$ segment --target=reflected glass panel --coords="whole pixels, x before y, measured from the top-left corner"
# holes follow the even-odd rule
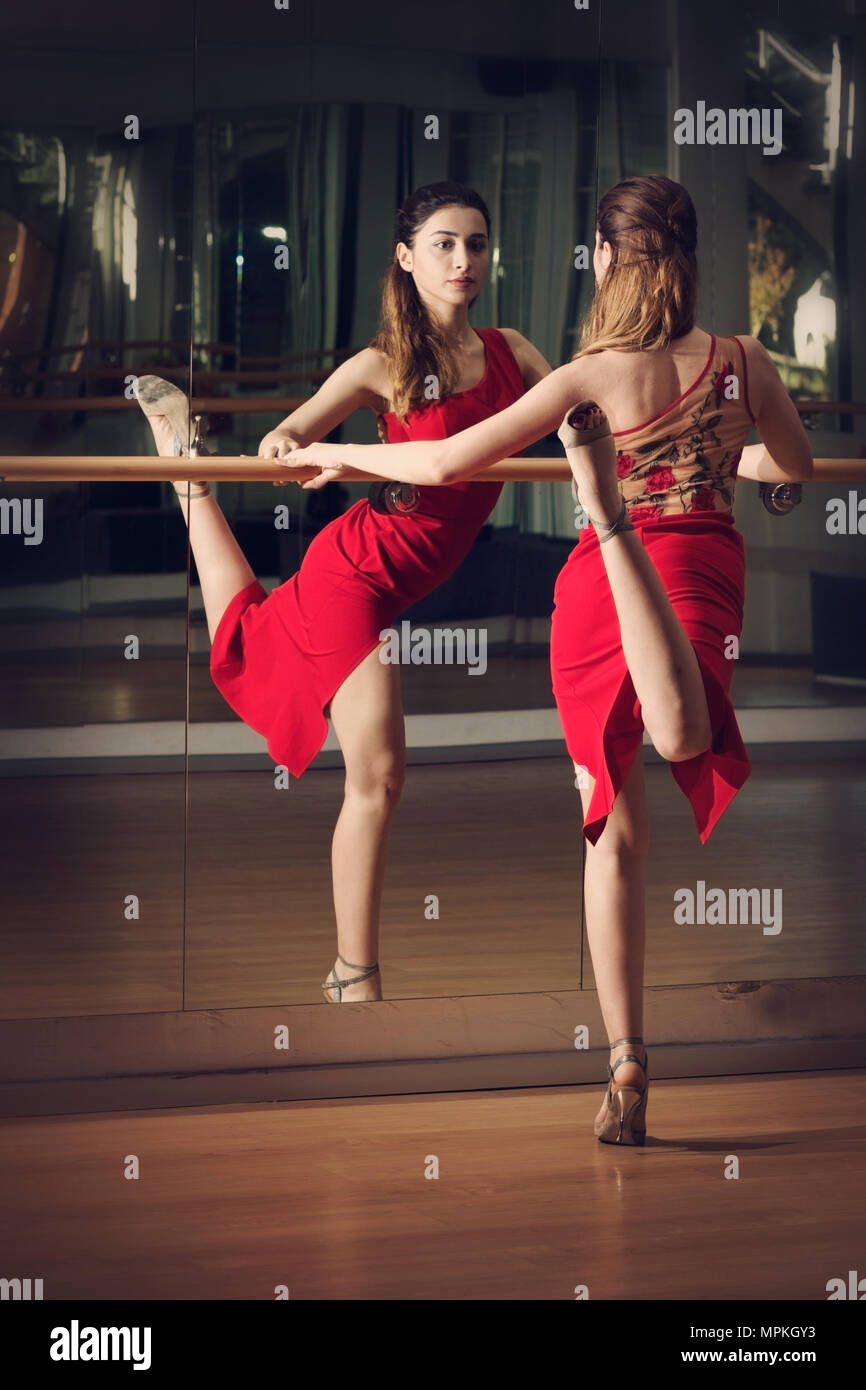
[[[375,334],[396,206],[414,187],[451,177],[479,190],[492,212],[491,274],[471,313],[475,326],[515,326],[557,366],[567,315],[561,294],[571,285],[575,216],[563,213],[565,262],[551,279],[551,226],[558,179],[594,188],[595,94],[574,96],[576,68],[525,64],[518,51],[490,59],[459,50],[438,52],[435,74],[418,48],[369,50],[346,9],[339,45],[317,20],[300,40],[273,26],[266,46],[252,42],[269,26],[262,17],[239,54],[214,16],[199,14],[196,335],[234,344],[209,387],[227,403],[211,422],[211,443],[222,452],[254,453],[261,438]],[[465,664],[405,663],[400,670],[413,757],[391,834],[382,913],[387,998],[573,987],[578,981],[580,843],[571,774],[553,780],[549,753],[563,746],[551,700],[547,637],[557,559],[573,536],[573,508],[563,488],[562,538],[544,557],[528,522],[536,506],[549,518],[554,488],[510,483],[459,569],[398,617],[416,636],[454,629],[484,631],[486,645],[484,674],[471,678]],[[192,686],[188,1007],[322,1000],[318,986],[334,961],[331,838],[343,791],[342,759],[333,728],[313,768],[283,782],[259,735],[233,717],[208,676],[210,644],[197,587],[192,587]],[[269,592],[289,579],[326,526],[367,495],[368,486],[350,483],[311,493],[253,482],[218,486],[219,502],[258,579]],[[377,422],[370,410],[354,412],[330,437],[374,443]],[[288,96],[263,104],[260,76],[276,64],[293,74]],[[547,439],[529,452],[559,455],[558,443]],[[275,269],[280,244],[288,254],[285,268]],[[551,889],[549,867],[565,864]],[[558,127],[579,116],[579,131]]]
[[[730,692],[752,763],[751,775],[703,846],[699,845],[690,806],[653,750],[645,749],[652,843],[647,902],[647,984],[747,981],[863,973],[858,894],[864,871],[862,763],[856,731],[866,692],[866,653],[851,631],[851,615],[866,599],[866,570],[857,534],[833,533],[826,520],[831,499],[847,489],[810,483],[802,487],[802,496],[780,500],[748,478],[738,480],[734,516],[746,543],[746,603],[742,638],[730,648],[735,668]],[[746,73],[746,106],[782,115],[781,147],[766,156],[759,144],[680,148],[680,177],[699,210],[700,326],[724,334],[753,334],[765,345],[801,412],[816,457],[853,453],[849,417],[837,406],[851,397],[850,341],[843,313],[852,248],[846,244],[849,143],[844,134],[851,93],[844,40],[772,28],[730,34],[718,54],[718,78],[695,89],[709,106],[725,106],[725,73],[733,96],[740,72]],[[687,43],[680,61],[691,62]]]
[[[3,484],[0,712],[3,868],[0,911],[4,924],[3,1018],[173,1010],[182,1006],[186,619],[186,540],[172,495],[163,483],[77,480],[70,480]],[[189,370],[192,123],[178,112],[177,90],[188,90],[190,50],[177,46],[169,58],[115,32],[109,65],[97,16],[54,27],[49,51],[35,16],[19,18],[3,56],[5,123],[0,131],[0,417],[3,455],[44,456],[152,455],[152,438],[129,387],[135,374],[154,368],[183,382]],[[167,83],[161,102],[152,81],[156,61]]]

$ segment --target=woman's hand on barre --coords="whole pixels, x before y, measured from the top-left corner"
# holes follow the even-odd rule
[[[278,427],[264,436],[258,447],[257,456],[270,459],[281,460],[299,447],[297,439],[288,430]],[[281,487],[296,480],[288,477],[284,480],[274,481],[272,486]]]
[[[320,443],[313,443],[304,448],[294,447],[289,455],[279,457],[278,461],[286,468],[309,467],[314,466],[321,470],[318,475],[300,483],[302,488],[316,491],[338,477],[346,465],[343,460],[345,456],[345,446]]]
[[[814,475],[814,461],[810,460],[808,470],[804,468],[785,468],[772,457],[764,444],[746,445],[742,450],[737,469],[737,478],[777,484],[809,481]]]

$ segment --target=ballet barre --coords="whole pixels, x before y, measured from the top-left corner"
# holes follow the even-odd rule
[[[302,482],[317,475],[319,470],[312,466],[289,469],[272,460],[251,456],[206,455],[198,458],[143,456],[13,456],[0,456],[0,482],[122,482],[193,481],[206,477],[210,482],[237,481]],[[529,482],[571,482],[572,474],[566,458],[522,457],[504,459],[466,480],[474,482],[496,481]],[[810,482],[853,484],[866,481],[866,458],[842,458],[814,458],[814,475]],[[339,475],[339,481],[368,483],[387,480],[371,473],[345,468]],[[773,477],[764,481],[763,487],[797,488],[801,482]],[[741,478],[740,483],[756,480]]]
[[[0,413],[67,414],[114,412],[138,409],[138,402],[119,393],[111,396],[0,396]],[[287,415],[313,398],[308,395],[236,396],[193,395],[190,404],[190,415],[229,415],[258,413]],[[796,400],[794,404],[800,415],[808,419],[824,415],[852,416],[866,414],[866,403]],[[196,368],[193,373],[198,388],[217,385],[224,378],[227,384],[259,383],[264,374],[253,371],[223,373]],[[298,374],[276,371],[264,375],[268,381],[303,380],[318,383],[331,373],[320,369],[310,369]],[[146,373],[112,366],[103,371],[87,369],[87,376],[111,378],[116,375],[137,376]],[[158,367],[151,370],[156,374],[188,381],[188,369]],[[0,386],[21,384],[0,375]],[[75,378],[88,379],[80,372],[74,372]],[[27,383],[36,379],[30,374]]]
[[[173,341],[141,339],[137,340],[95,340],[49,349],[41,348],[9,354],[2,359],[2,367],[32,360],[51,360],[61,356],[92,355],[99,353],[114,356],[132,351],[154,351],[180,354],[182,361],[188,359],[191,348],[193,354],[208,353],[233,356],[247,362],[259,365],[286,362],[305,362],[327,358],[340,358],[356,355],[364,346],[337,348],[311,348],[304,352],[269,354],[241,354],[236,343]],[[156,370],[162,370],[165,364],[157,364]]]
[[[90,412],[114,412],[140,408],[137,402],[119,394],[115,396],[98,396],[74,398],[56,397],[16,398],[0,398],[0,413],[48,413],[75,414]],[[191,414],[229,414],[268,413],[286,415],[312,399],[309,395],[271,397],[192,397]]]
[[[63,370],[37,371],[17,376],[3,372],[0,376],[0,385],[8,388],[52,381],[85,382],[102,379],[124,381],[131,376],[157,375],[186,389],[192,376],[193,392],[203,396],[208,389],[219,388],[222,384],[273,385],[282,382],[302,382],[321,383],[332,374],[333,368],[216,370],[196,368],[190,373],[189,367],[157,365],[143,367],[134,372],[129,367],[113,365]],[[84,402],[102,397],[81,397]],[[4,402],[15,401],[16,397],[7,397]],[[220,398],[225,406],[226,401],[236,398]]]

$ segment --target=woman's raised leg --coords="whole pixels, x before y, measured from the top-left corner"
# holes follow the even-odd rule
[[[658,753],[669,762],[693,758],[711,747],[712,731],[704,684],[695,651],[673,608],[661,580],[636,531],[621,531],[602,543],[601,551],[618,617],[625,660],[640,704],[644,723]],[[578,488],[581,505],[600,529],[617,521],[623,503],[616,477],[616,450],[610,434],[581,447],[565,447]],[[580,416],[572,415],[569,422],[578,429],[599,427],[607,418],[597,406]]]
[[[338,955],[334,968],[338,978],[345,979],[360,974],[362,969],[378,962],[379,920],[390,826],[405,780],[406,755],[399,665],[380,661],[380,645],[348,676],[331,701],[330,715],[345,761],[344,799],[334,832],[332,847],[332,867]],[[382,999],[381,976],[379,972],[342,990],[341,1002]],[[340,999],[336,990],[329,990],[327,996],[333,1003]]]
[[[179,481],[175,486],[189,533],[190,544],[199,578],[209,635],[212,642],[221,618],[231,599],[256,578],[213,494],[195,496],[195,487]],[[160,457],[176,456],[175,444],[176,430],[167,416],[147,414]]]

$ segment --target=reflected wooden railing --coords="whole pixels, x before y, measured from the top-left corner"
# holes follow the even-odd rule
[[[124,380],[131,376],[157,375],[186,387],[192,377],[193,390],[200,390],[203,384],[217,388],[223,384],[272,385],[284,382],[305,381],[319,383],[332,374],[334,368],[321,368],[218,370],[196,367],[192,371],[187,367],[153,363],[134,370],[125,366],[112,365],[48,371],[36,371],[23,374],[0,373],[0,386],[21,387],[32,383],[55,382],[86,382],[90,380]],[[0,409],[4,398],[0,397]],[[4,399],[17,399],[13,396]]]
[[[319,471],[311,466],[288,469],[276,461],[256,457],[212,455],[196,459],[147,456],[34,456],[0,456],[0,482],[27,481],[31,482],[82,481],[129,482],[197,480],[205,476],[211,481],[304,481]],[[572,474],[566,458],[523,457],[504,459],[467,480],[480,482],[492,480],[539,482],[570,482]],[[813,483],[853,483],[866,481],[866,458],[815,458]],[[340,475],[341,481],[363,482],[382,481],[378,476],[346,467]],[[740,482],[754,481],[743,478]]]
[[[115,411],[137,408],[137,401],[120,393],[110,396],[50,397],[3,396],[2,387],[52,380],[120,379],[152,373],[185,385],[190,381],[189,368],[155,364],[135,371],[116,366],[80,370],[30,373],[17,379],[0,374],[0,412],[29,413],[69,413]],[[231,371],[213,371],[199,367],[192,370],[193,389],[218,389],[221,384],[260,386],[302,380],[317,385],[331,375],[332,369],[307,367],[301,370],[272,369]],[[283,412],[288,413],[310,400],[309,394],[263,396],[250,399],[233,396],[193,396],[191,407],[192,413],[215,413],[219,414]],[[794,404],[801,416],[832,415],[848,416],[866,414],[866,404],[854,402],[795,400]]]
[[[63,413],[72,414],[84,412],[139,410],[137,400],[128,400],[121,394],[113,396],[98,396],[74,398],[50,397],[26,398],[0,398],[0,413]],[[279,413],[285,415],[310,401],[310,394],[305,395],[258,397],[247,399],[240,397],[193,397],[191,401],[192,414]],[[158,375],[166,375],[161,370]]]
[[[156,351],[162,353],[169,352],[188,357],[191,349],[193,354],[210,353],[235,356],[241,362],[261,365],[337,358],[356,354],[361,348],[333,348],[311,349],[303,352],[256,355],[240,354],[237,344],[213,342],[168,341],[148,339],[144,340],[100,340],[68,345],[51,349],[36,349],[5,355],[2,360],[2,366],[35,360],[49,360],[64,356],[93,353],[116,354],[132,351]]]

